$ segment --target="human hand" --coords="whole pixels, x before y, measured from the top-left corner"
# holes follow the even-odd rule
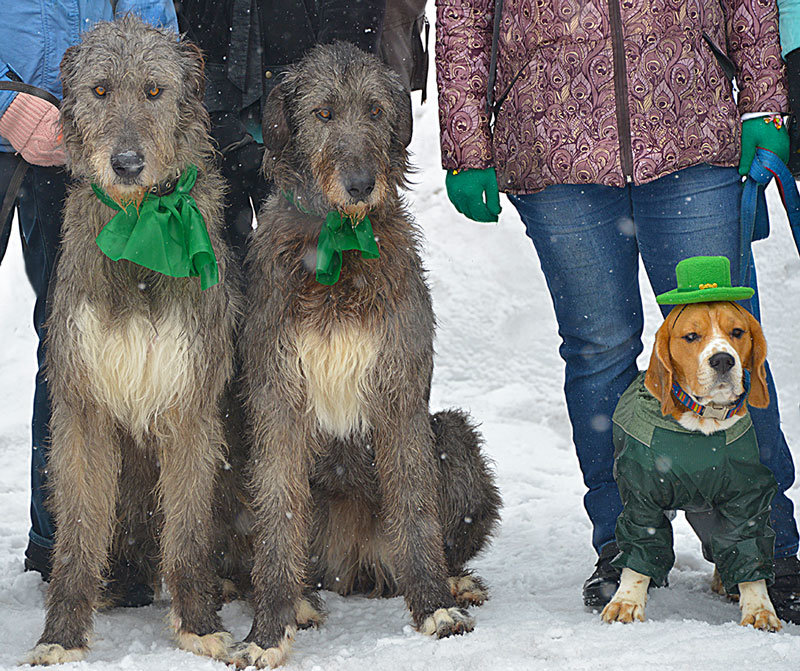
[[[781,116],[777,114],[747,119],[742,124],[741,153],[739,167],[740,176],[749,174],[751,164],[755,155],[756,148],[760,147],[773,152],[785,163],[789,160],[789,134]]]
[[[0,119],[0,133],[28,163],[41,166],[52,166],[65,164],[66,160],[62,142],[62,133],[59,121],[59,111],[54,105],[36,96],[19,92]]]
[[[448,170],[446,174],[446,186],[448,198],[458,211],[474,221],[481,222],[496,222],[501,211],[496,174],[494,167],[484,169],[470,169],[462,171],[456,171]]]

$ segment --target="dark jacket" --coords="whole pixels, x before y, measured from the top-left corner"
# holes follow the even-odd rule
[[[760,463],[755,433],[748,413],[728,429],[707,435],[687,430],[671,417],[662,415],[660,404],[643,385],[644,373],[638,376],[621,397],[613,417],[615,456],[614,473],[625,508],[617,520],[616,537],[621,553],[611,562],[619,568],[627,567],[648,576],[658,585],[663,585],[674,560],[671,524],[664,512],[679,509],[693,511],[718,510],[721,523],[710,536],[713,558],[727,591],[736,592],[738,583],[765,579],[772,582],[774,533],[769,526],[770,505],[778,486],[768,468]]]
[[[182,0],[178,15],[181,30],[206,53],[208,85],[206,95],[206,103],[210,112],[243,110],[259,98],[264,100],[279,76],[288,66],[297,61],[315,44],[332,42],[338,39],[349,41],[364,50],[376,53],[386,0]]]

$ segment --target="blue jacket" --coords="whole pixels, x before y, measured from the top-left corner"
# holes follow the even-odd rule
[[[79,41],[81,33],[89,29],[98,21],[109,20],[129,12],[134,12],[150,23],[178,31],[177,20],[172,0],[118,0],[114,11],[109,0],[0,0],[0,78],[9,79],[10,70],[19,80],[46,90],[60,99],[62,94],[59,72],[60,63],[66,49]],[[4,113],[17,93],[0,90],[0,116]],[[0,151],[14,151],[9,143],[0,136]]]
[[[793,50],[800,47],[800,1],[796,0],[778,0],[780,27],[780,37],[782,54],[784,57]]]

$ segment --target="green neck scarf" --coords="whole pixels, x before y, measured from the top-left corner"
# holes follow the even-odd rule
[[[369,218],[365,216],[360,221],[356,221],[354,217],[332,209],[327,215],[319,233],[317,249],[316,280],[323,285],[333,285],[339,280],[342,263],[342,252],[346,250],[359,250],[363,259],[374,259],[379,258],[379,251]],[[311,214],[298,205],[291,194],[284,193],[287,200],[305,214]]]
[[[126,259],[136,264],[171,277],[199,277],[202,291],[219,283],[218,266],[205,223],[194,198],[189,194],[197,179],[197,166],[189,165],[179,179],[173,193],[161,196],[147,192],[138,208],[132,203],[123,207],[108,196],[100,187],[92,182],[91,187],[101,202],[118,212],[103,228],[95,240],[103,253],[114,261]]]

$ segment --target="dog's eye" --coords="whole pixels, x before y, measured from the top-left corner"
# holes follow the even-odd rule
[[[152,86],[147,92],[147,95],[149,99],[154,99],[161,95],[162,90],[161,88],[156,86]]]
[[[732,337],[737,339],[742,337],[745,332],[743,329],[739,328],[734,328],[731,333]]]
[[[383,113],[383,109],[378,105],[373,105],[370,111],[370,115],[373,119],[377,119],[381,117]]]
[[[316,110],[315,111],[315,115],[320,119],[327,122],[331,120],[333,115],[331,110],[327,108],[321,108]]]
[[[93,91],[96,96],[100,98],[104,97],[107,93],[107,89],[105,87],[101,86],[97,86],[93,88]]]
[[[697,333],[693,332],[691,332],[681,337],[685,340],[690,343],[697,341],[700,337]]]

